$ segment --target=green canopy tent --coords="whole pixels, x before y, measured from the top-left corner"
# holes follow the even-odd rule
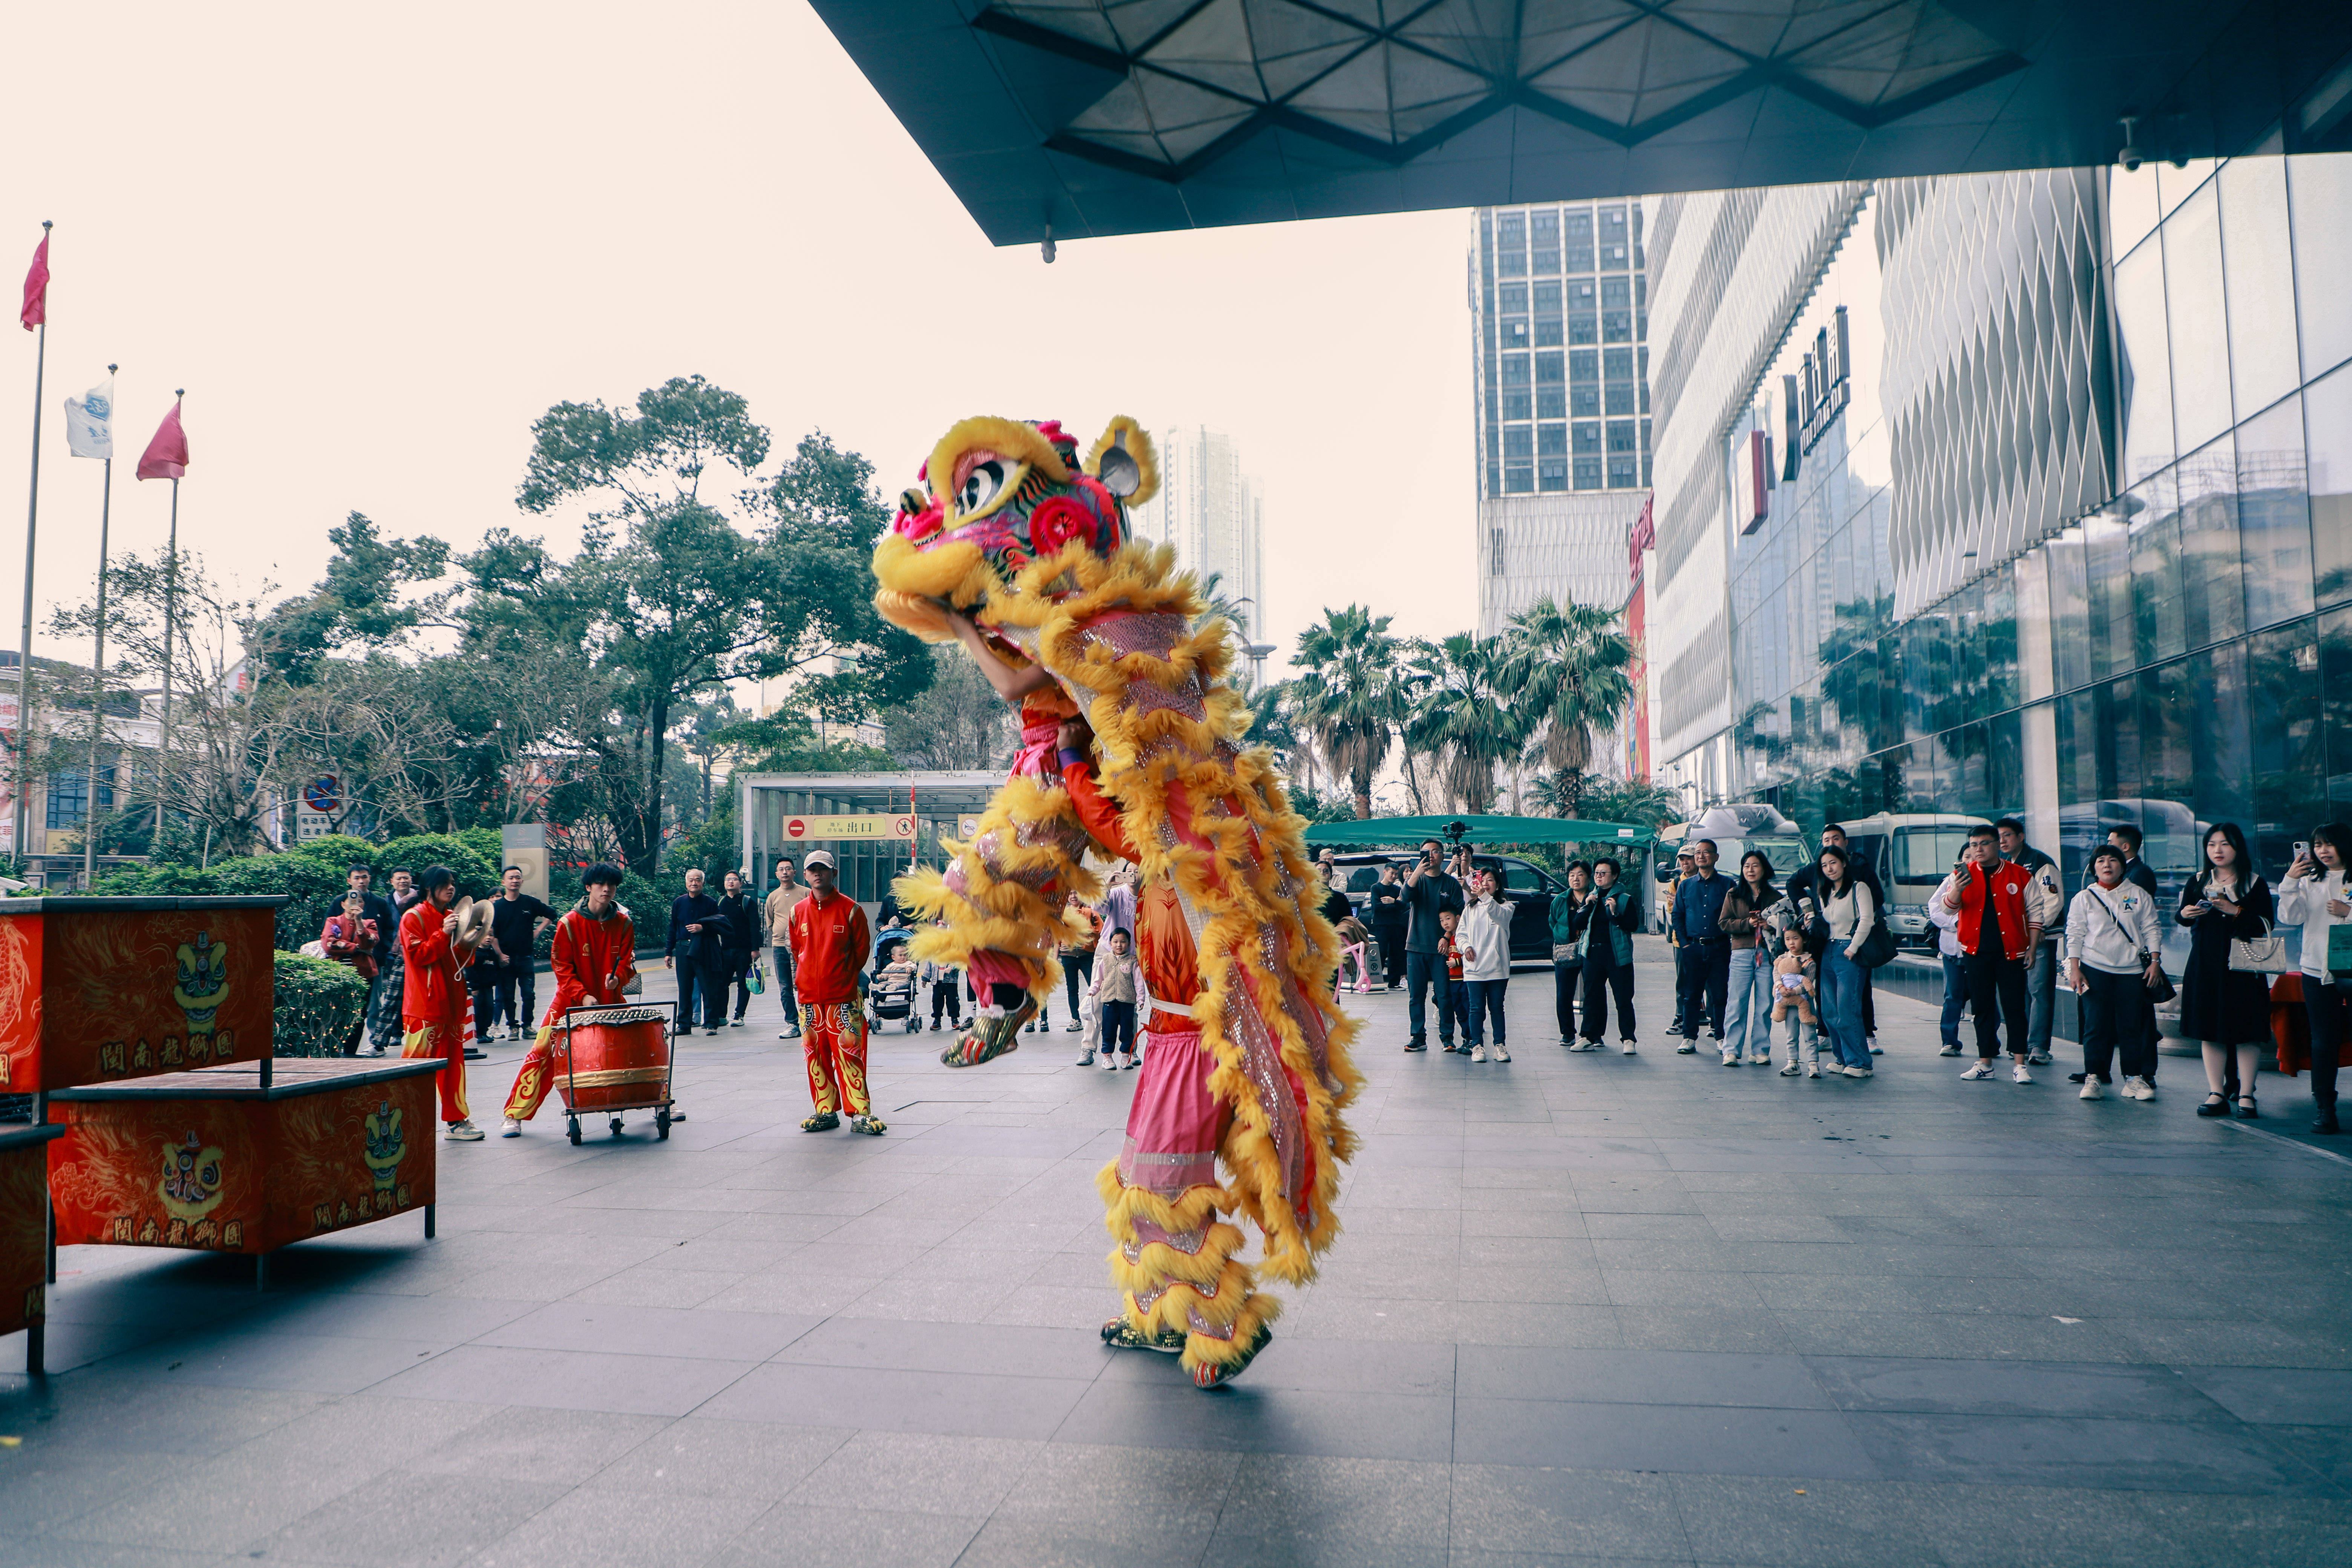
[[[1506,816],[1419,816],[1318,823],[1308,828],[1304,837],[1308,846],[1335,845],[1413,846],[1433,837],[1453,847],[1548,843],[1649,845],[1656,839],[1656,829],[1634,824],[1548,817]]]

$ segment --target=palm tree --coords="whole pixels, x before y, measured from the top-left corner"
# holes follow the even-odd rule
[[[1571,603],[1564,606],[1547,595],[1513,618],[1503,638],[1502,680],[1524,707],[1530,732],[1541,726],[1541,748],[1525,761],[1543,760],[1556,773],[1568,775],[1555,793],[1555,814],[1565,818],[1578,816],[1582,780],[1591,767],[1595,733],[1615,729],[1633,698],[1630,670],[1636,656],[1633,641],[1621,628],[1618,611]]]
[[[1305,672],[1290,683],[1296,716],[1335,776],[1347,778],[1359,820],[1372,816],[1371,784],[1392,747],[1395,729],[1408,718],[1404,694],[1397,680],[1398,639],[1390,634],[1391,616],[1373,617],[1365,606],[1352,605],[1342,610],[1326,610],[1324,620],[1302,633],[1293,664]]]
[[[1454,809],[1475,813],[1489,811],[1496,794],[1496,768],[1516,763],[1525,738],[1520,711],[1506,700],[1500,676],[1505,648],[1499,638],[1481,642],[1469,633],[1453,635],[1433,645],[1407,727],[1408,743],[1438,758],[1441,780]]]
[[[1684,815],[1682,800],[1673,790],[1643,779],[1623,781],[1605,779],[1585,787],[1580,803],[1594,820],[1637,824],[1653,828],[1678,819]]]

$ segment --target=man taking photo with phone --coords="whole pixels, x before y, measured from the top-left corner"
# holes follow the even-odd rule
[[[1437,994],[1440,1040],[1450,1048],[1454,1041],[1454,1013],[1448,968],[1440,949],[1440,913],[1450,911],[1458,915],[1465,905],[1462,882],[1441,868],[1441,841],[1431,837],[1421,844],[1419,858],[1405,874],[1407,1000],[1410,1037],[1403,1049],[1415,1053],[1426,1049],[1425,1002],[1433,984]]]

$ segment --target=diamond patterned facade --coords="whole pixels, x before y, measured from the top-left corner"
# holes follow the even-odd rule
[[[1912,616],[1975,575],[1975,563],[2005,560],[2105,502],[2113,492],[2116,380],[2105,321],[2098,201],[2101,170],[1887,181],[1881,185],[1875,235],[1889,335],[1882,393],[1893,446],[1892,551],[1897,616]]]

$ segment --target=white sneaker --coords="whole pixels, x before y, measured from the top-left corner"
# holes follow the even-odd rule
[[[511,1117],[504,1118],[500,1137],[505,1138],[513,1138],[520,1136],[522,1129],[520,1121]]]
[[[1956,1044],[1942,1048],[1938,1054],[1944,1057],[1958,1057],[1961,1053],[1961,1047]]]
[[[1847,1066],[1842,1069],[1844,1076],[1853,1079],[1868,1079],[1874,1077],[1874,1069],[1864,1067]]]
[[[1488,1060],[1485,1046],[1481,1045],[1473,1047],[1470,1053],[1470,1060],[1475,1063],[1483,1063]]]
[[[1637,1054],[1637,1041],[1629,1038],[1623,1041],[1622,1047],[1622,1054],[1630,1057]]]
[[[2153,1100],[2157,1098],[2154,1085],[2143,1077],[2127,1077],[2122,1093],[2127,1098],[2145,1101]]]
[[[1491,1047],[1490,1061],[1507,1063],[1512,1059],[1507,1048],[1500,1041]]]
[[[1966,1080],[1975,1080],[1989,1079],[1992,1075],[1992,1067],[1990,1059],[1980,1058],[1959,1076]]]
[[[1780,1070],[1780,1076],[1798,1076],[1801,1069],[1794,1060]]]
[[[1882,1047],[1877,1045],[1874,1034],[1867,1037],[1867,1047],[1870,1054],[1874,1055],[1884,1054]]]
[[[1809,1064],[1806,1069],[1805,1076],[1810,1079],[1818,1079],[1822,1075],[1818,1060]]]
[[[2021,1085],[2031,1085],[2034,1081],[2028,1070],[2026,1063],[2020,1061],[2013,1066],[2012,1079],[2015,1083]]]
[[[1595,1043],[1584,1040],[1580,1037],[1570,1041],[1562,1041],[1567,1049],[1571,1052],[1588,1052],[1599,1048]]]
[[[486,1135],[468,1120],[446,1125],[444,1138],[449,1141],[470,1142],[482,1140]]]
[[[2051,1065],[2053,1058],[2047,1051],[2035,1051],[2029,1054],[2028,1062],[2032,1065]]]
[[[1725,1050],[1721,1056],[1721,1065],[1725,1067],[1736,1067],[1741,1064],[1738,1053],[1732,1050]]]
[[[2095,1077],[2086,1077],[2083,1084],[2079,1097],[2082,1100],[2097,1100],[2105,1098],[2101,1082]],[[2022,1079],[2019,1081],[2026,1081]]]
[[[1771,1058],[1769,1053],[1759,1053],[1752,1052],[1745,1058],[1749,1066],[1770,1066]]]

